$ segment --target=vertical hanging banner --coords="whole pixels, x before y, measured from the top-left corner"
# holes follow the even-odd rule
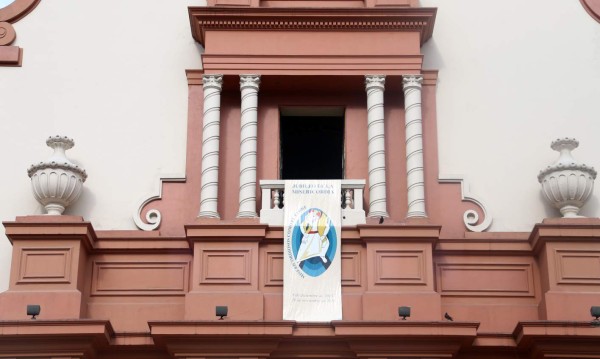
[[[285,185],[284,222],[284,276],[283,319],[304,322],[325,322],[342,319],[341,282],[341,180],[288,180]]]

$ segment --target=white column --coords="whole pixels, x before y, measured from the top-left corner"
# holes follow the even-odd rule
[[[219,160],[220,126],[220,102],[223,79],[223,75],[203,75],[204,98],[202,150],[201,195],[199,217],[210,218],[220,218],[217,210],[218,196]]]
[[[405,122],[406,144],[407,176],[408,200],[408,212],[407,217],[427,217],[425,205],[424,170],[423,147],[422,113],[421,96],[421,91],[423,79],[422,75],[411,75],[403,77],[403,84],[405,100]]]
[[[241,105],[241,129],[240,152],[240,172],[239,205],[238,218],[253,218],[257,217],[256,208],[256,191],[257,141],[257,131],[258,121],[257,116],[258,94],[260,79],[260,75],[240,75]]]
[[[368,159],[369,181],[369,196],[370,200],[368,217],[388,217],[386,202],[386,176],[385,153],[384,114],[384,99],[385,79],[385,75],[365,75],[365,86],[367,94],[368,124]]]

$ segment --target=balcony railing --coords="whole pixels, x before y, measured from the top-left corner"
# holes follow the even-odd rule
[[[282,226],[284,221],[285,190],[285,180],[261,180],[260,184],[262,195],[262,204],[260,212],[260,222],[270,225],[277,226]],[[341,180],[340,205],[342,209],[342,226],[350,226],[360,224],[366,223],[365,212],[363,206],[363,195],[365,184],[365,180]]]

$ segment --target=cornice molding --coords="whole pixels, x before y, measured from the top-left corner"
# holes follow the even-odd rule
[[[91,223],[83,220],[83,218],[78,216],[68,216],[64,215],[58,216],[39,215],[37,216],[23,216],[17,217],[15,221],[8,221],[2,222],[5,228],[5,233],[12,245],[15,240],[36,240],[52,238],[59,240],[79,240],[88,251],[92,251],[97,241],[97,238],[93,227]]]
[[[237,219],[233,221],[216,221],[212,219],[199,219],[197,223],[185,225],[186,235],[190,243],[196,241],[254,241],[258,242],[265,238],[268,225],[258,223],[258,220],[252,219]]]
[[[397,224],[371,224],[357,225],[360,238],[365,242],[408,242],[431,243],[434,248],[439,238],[441,230],[441,225],[425,223],[428,220],[419,220],[412,221],[416,224],[407,223]],[[419,225],[417,222],[423,222]]]
[[[360,8],[356,9],[350,8],[343,9],[337,8],[294,8],[287,9],[275,8],[240,8],[188,7],[193,36],[201,45],[205,46],[205,34],[207,30],[273,30],[282,31],[297,30],[316,31],[416,31],[420,33],[421,45],[431,38],[433,31],[437,8],[390,8],[382,9]]]
[[[547,242],[597,242],[600,238],[600,218],[549,218],[535,225],[529,237],[529,241],[534,254],[539,253],[544,247]]]
[[[4,357],[21,358],[27,357],[44,358],[56,357],[65,358],[96,358],[95,354],[102,348],[108,347],[111,340],[115,335],[114,329],[109,321],[101,320],[77,319],[79,320],[20,320],[0,321],[0,356]]]
[[[593,325],[592,321],[547,321],[541,320],[539,321],[519,322],[514,331],[513,334],[519,351],[532,353],[531,357],[544,358],[552,358],[565,357],[574,358],[597,357],[597,354],[600,349],[600,332],[597,326]]]

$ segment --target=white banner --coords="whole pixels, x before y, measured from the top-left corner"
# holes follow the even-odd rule
[[[284,276],[283,319],[304,322],[325,322],[342,319],[341,282],[341,180],[287,180],[285,185],[284,246]]]

